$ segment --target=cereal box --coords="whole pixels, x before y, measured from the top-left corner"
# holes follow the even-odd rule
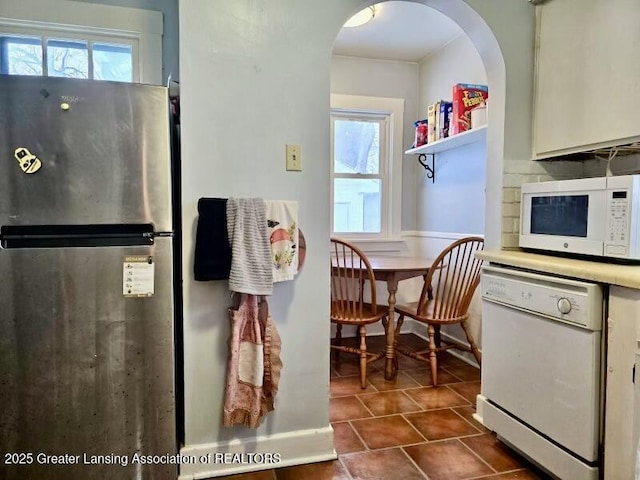
[[[436,138],[436,104],[432,104],[427,106],[427,119],[428,123],[427,126],[428,128],[427,143],[435,142]]]
[[[486,85],[466,84],[461,84],[453,85],[452,123],[450,126],[450,134],[452,135],[469,130],[471,127],[470,117],[472,109],[484,103],[488,98],[488,88]]]
[[[450,132],[449,131],[450,123],[452,112],[452,102],[442,101],[440,105],[440,111],[438,127],[439,128],[438,139],[448,138]]]

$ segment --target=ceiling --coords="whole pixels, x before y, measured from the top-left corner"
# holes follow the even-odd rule
[[[429,54],[439,49],[464,32],[450,19],[434,9],[421,4],[405,1],[387,1],[376,5],[376,11],[375,18],[363,26],[341,29],[334,44],[333,54],[347,56],[391,60],[415,62],[419,61]]]

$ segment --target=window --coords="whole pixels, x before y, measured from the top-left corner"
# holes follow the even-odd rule
[[[402,129],[404,101],[399,99],[337,95],[331,95],[331,216],[332,234],[356,241],[383,241],[398,240],[400,233],[400,206],[402,143]]]
[[[162,16],[161,12],[138,9],[60,0],[49,0],[44,3],[37,0],[22,0],[18,2],[5,2],[0,20],[0,74],[38,75],[157,84],[162,84]]]
[[[25,36],[0,34],[0,73],[7,74],[65,77],[130,82],[134,81],[133,70],[133,60],[134,46],[132,42],[118,43],[80,39],[48,38],[44,36]]]
[[[388,115],[360,113],[344,113],[334,112],[332,116],[333,156],[333,233],[360,233],[382,234],[386,229],[382,198],[386,180],[388,148],[386,140],[388,136]]]

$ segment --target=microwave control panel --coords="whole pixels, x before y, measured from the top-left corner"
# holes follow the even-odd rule
[[[628,255],[627,249],[629,236],[629,219],[630,215],[629,208],[629,194],[628,190],[611,190],[610,193],[608,213],[608,222],[605,243],[605,253],[617,255]]]

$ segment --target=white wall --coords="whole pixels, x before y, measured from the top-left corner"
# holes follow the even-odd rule
[[[417,247],[419,253],[432,256],[460,236],[471,235],[485,235],[485,194],[487,163],[487,145],[485,141],[435,155],[435,183],[427,178],[421,166],[415,167],[420,173],[411,177],[416,189],[416,229],[423,236],[418,238]],[[439,100],[452,100],[452,85],[459,83],[488,84],[486,72],[481,57],[468,36],[462,34],[419,63],[419,100],[422,118],[426,118],[427,106]],[[481,311],[478,291],[470,308],[469,328],[481,349]],[[458,325],[443,328],[443,334],[451,336],[462,343],[466,343],[465,334]],[[426,337],[426,327],[414,324],[414,332]],[[473,356],[465,355],[472,362]],[[489,84],[489,99],[492,88]]]
[[[371,2],[356,0],[328,0],[319,9],[317,2],[285,0],[235,0],[231,2],[211,2],[207,0],[181,0],[180,5],[180,58],[183,144],[184,284],[186,450],[214,451],[265,448],[282,453],[286,462],[303,462],[327,457],[331,450],[324,434],[329,426],[328,410],[329,356],[329,270],[327,263],[329,251],[329,127],[330,53],[336,34],[348,16]],[[282,339],[284,368],[275,410],[257,431],[240,428],[224,429],[221,424],[228,328],[228,293],[224,282],[197,283],[192,280],[193,243],[197,199],[202,196],[232,196],[296,199],[300,205],[300,224],[307,238],[308,253],[304,269],[295,281],[277,286],[269,303]],[[452,18],[473,38],[482,54],[490,81],[493,77],[498,92],[507,92],[509,103],[497,93],[489,119],[495,130],[489,131],[488,150],[497,159],[487,187],[487,211],[493,212],[489,233],[494,245],[500,245],[500,207],[502,196],[502,151],[507,162],[517,153],[530,152],[531,84],[533,65],[533,9],[528,3],[509,0],[422,0]],[[302,147],[302,173],[284,172],[284,144],[299,143]],[[181,469],[185,477],[212,471],[204,464]],[[297,448],[272,450],[288,441]],[[503,143],[504,124],[509,126]]]
[[[239,439],[256,442],[251,451],[281,452],[284,463],[325,459],[333,454],[328,404],[329,376],[329,170],[328,166],[330,50],[338,27],[348,15],[335,8],[318,8],[308,2],[235,0],[231,2],[210,2],[206,0],[184,0],[180,2],[180,61],[182,102],[183,178],[185,410],[186,452],[230,451]],[[234,196],[297,200],[299,204],[299,225],[306,235],[308,251],[304,268],[294,281],[275,285],[269,309],[282,339],[283,370],[275,410],[257,430],[222,427],[222,413],[229,328],[227,309],[231,302],[226,282],[194,282],[192,271],[197,198],[202,196],[223,197]],[[302,172],[285,172],[285,147],[287,143],[301,144]],[[182,474],[207,472],[227,468],[229,474],[233,465],[185,465]],[[296,437],[296,448],[282,449],[283,442]]]
[[[436,178],[434,183],[427,179],[421,166],[416,167],[423,174],[411,177],[415,183],[417,212],[416,229],[420,231],[477,234],[484,234],[484,221],[486,162],[486,142],[470,145],[436,155],[435,162]],[[419,63],[419,101],[421,118],[426,118],[427,106],[439,100],[451,101],[453,84],[461,83],[487,84],[487,77],[481,58],[470,39],[465,35],[461,35]],[[491,98],[491,85],[488,94]]]
[[[420,114],[426,119],[427,106],[438,100],[445,99],[450,101],[452,97],[452,88],[454,84],[459,83],[487,84],[487,75],[480,55],[468,36],[463,34],[457,37],[435,52],[423,59],[419,64],[420,85],[419,94],[419,100],[421,108]]]

